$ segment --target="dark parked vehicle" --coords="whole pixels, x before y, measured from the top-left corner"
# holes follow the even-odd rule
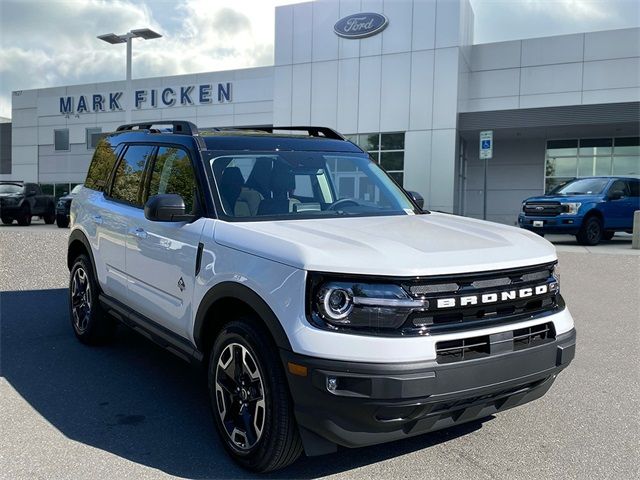
[[[55,220],[55,200],[53,196],[43,194],[38,184],[13,181],[0,182],[0,218],[3,224],[8,225],[17,220],[18,224],[22,226],[29,226],[33,216],[41,217],[47,224],[53,224]]]
[[[56,207],[56,223],[59,228],[68,228],[70,221],[70,211],[71,203],[73,199],[81,189],[83,185],[79,184],[72,189],[70,193],[58,199]]]
[[[544,196],[527,198],[523,203],[518,224],[523,228],[543,234],[548,233],[570,234],[575,235],[579,243],[585,245],[597,245],[602,239],[610,240],[617,231],[632,232],[634,211],[640,210],[640,179],[626,176],[617,177],[591,177],[574,179],[556,188]]]

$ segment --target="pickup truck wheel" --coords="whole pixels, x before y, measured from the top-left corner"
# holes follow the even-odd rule
[[[603,237],[603,229],[601,220],[595,216],[591,216],[584,221],[576,237],[579,244],[583,245],[592,246],[597,245]]]
[[[69,221],[66,215],[57,215],[56,218],[56,223],[59,228],[67,228],[69,225]]]
[[[25,204],[21,209],[19,214],[17,218],[18,225],[23,226],[29,226],[31,223],[32,217],[31,213],[30,208],[29,206]]]
[[[51,208],[42,217],[45,223],[45,224],[50,225],[54,223],[56,219],[55,209]]]
[[[98,285],[89,258],[85,255],[79,255],[74,261],[70,276],[69,297],[70,319],[76,336],[82,343],[93,345],[105,343],[113,338],[117,323],[103,311],[98,299]]]
[[[603,234],[602,238],[605,240],[609,241],[610,240],[614,237],[615,233],[614,231],[605,231]]]
[[[296,460],[302,452],[302,445],[296,424],[286,379],[275,346],[271,344],[269,333],[255,319],[245,318],[226,325],[216,339],[211,354],[208,369],[208,386],[211,406],[219,435],[225,448],[231,457],[244,468],[257,472],[266,472],[283,468]]]
[[[11,225],[13,222],[13,218],[11,217],[1,217],[1,220],[3,224],[7,225]]]

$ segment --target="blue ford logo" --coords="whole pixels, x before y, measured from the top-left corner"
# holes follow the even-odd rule
[[[358,13],[340,19],[334,26],[334,30],[337,35],[344,38],[356,39],[368,37],[376,34],[385,29],[388,23],[388,19],[384,15],[376,13]]]

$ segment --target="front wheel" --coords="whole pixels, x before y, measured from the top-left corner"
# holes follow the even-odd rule
[[[66,215],[57,215],[56,218],[56,223],[59,228],[67,228],[69,225],[69,220]]]
[[[50,225],[54,223],[56,219],[55,209],[51,208],[42,217],[45,223],[45,224]]]
[[[10,225],[13,223],[13,219],[12,217],[4,216],[0,218],[2,219],[1,220],[4,225]]]
[[[246,318],[228,323],[216,339],[211,353],[208,370],[208,381],[210,400],[218,432],[225,448],[232,458],[243,467],[256,472],[266,472],[283,468],[295,461],[302,452],[302,446],[294,416],[292,402],[290,398],[286,379],[275,347],[270,340],[269,332],[254,318]]]
[[[576,237],[579,244],[589,246],[593,246],[599,244],[603,236],[603,228],[601,220],[595,216],[591,216],[584,220],[579,232]]]
[[[18,225],[23,226],[29,226],[31,223],[32,217],[30,208],[28,204],[24,204],[20,210],[20,212],[17,218],[18,224]]]

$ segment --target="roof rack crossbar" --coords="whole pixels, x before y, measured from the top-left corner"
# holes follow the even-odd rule
[[[153,125],[170,125],[174,129],[172,133],[177,134],[193,136],[200,135],[197,126],[191,122],[185,121],[161,120],[162,121],[144,122],[127,124],[118,126],[116,132],[139,130],[152,130]]]
[[[272,133],[276,130],[293,131],[306,131],[310,137],[323,137],[338,140],[346,140],[339,132],[327,127],[309,126],[276,126],[272,127],[266,126],[254,126],[252,127],[230,127],[234,130],[247,130],[262,131],[268,133]]]

